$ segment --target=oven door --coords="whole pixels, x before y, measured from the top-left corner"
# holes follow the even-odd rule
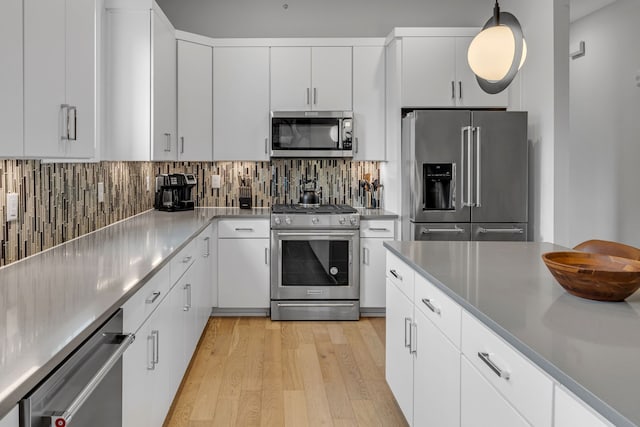
[[[272,230],[271,300],[359,300],[359,230]]]

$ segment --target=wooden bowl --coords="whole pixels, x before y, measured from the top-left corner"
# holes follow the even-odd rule
[[[583,242],[574,247],[574,250],[598,254],[611,255],[636,260],[640,260],[640,249],[635,247],[616,242],[601,240],[590,240]]]
[[[634,293],[640,286],[640,261],[609,255],[569,251],[565,252],[550,252],[542,255],[542,259],[552,274],[564,289],[573,295],[588,299],[602,301],[622,301]]]

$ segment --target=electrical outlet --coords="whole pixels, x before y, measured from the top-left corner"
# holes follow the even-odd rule
[[[146,190],[147,192],[150,191],[150,176],[147,175],[146,178]]]
[[[14,221],[18,220],[18,193],[7,193],[6,198],[7,196],[7,222]]]
[[[221,176],[219,175],[212,175],[211,179],[212,181],[212,188],[218,188],[218,190],[221,186]]]
[[[98,194],[97,193],[98,199],[98,203],[103,203],[104,201],[104,183],[102,182],[98,182],[97,186],[97,190]]]

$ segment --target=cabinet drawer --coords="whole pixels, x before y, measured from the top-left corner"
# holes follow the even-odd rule
[[[198,250],[197,239],[193,239],[170,260],[171,270],[171,284],[175,284],[195,260],[198,254]]]
[[[418,274],[415,274],[415,306],[427,316],[452,342],[459,350],[460,347],[461,323],[461,316],[462,310],[460,306],[425,278]]]
[[[269,220],[242,220],[223,220],[219,221],[218,230],[218,234],[219,238],[269,238],[270,228]]]
[[[170,266],[168,264],[158,272],[122,306],[123,310],[123,331],[130,332],[137,332],[148,317],[168,294],[171,287]]]
[[[411,300],[413,300],[414,292],[414,270],[392,253],[388,251],[387,253],[386,266],[386,276]]]
[[[382,238],[393,239],[394,235],[395,225],[393,220],[362,220],[360,226],[360,237],[363,238]]]
[[[552,416],[553,382],[541,371],[536,366],[467,312],[463,311],[462,316],[462,352],[467,358],[490,383],[532,424],[536,426],[551,426]]]

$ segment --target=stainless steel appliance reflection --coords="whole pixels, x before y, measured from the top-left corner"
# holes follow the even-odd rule
[[[451,110],[414,110],[406,115],[402,124],[402,185],[404,190],[402,197],[402,240],[496,240],[527,241],[528,210],[528,169],[527,112]]]
[[[271,318],[275,320],[358,320],[360,311],[359,258],[359,216],[353,207],[342,205],[321,205],[317,207],[306,207],[299,205],[276,205],[272,208],[271,225],[272,266],[271,271]]]

